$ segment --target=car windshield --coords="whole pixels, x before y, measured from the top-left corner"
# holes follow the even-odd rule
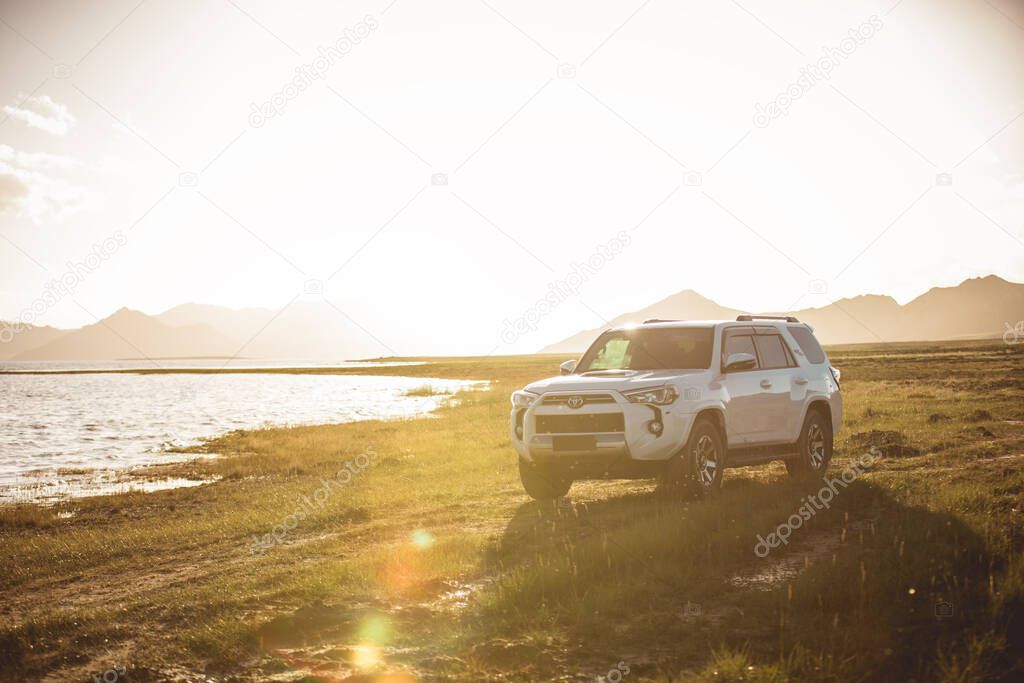
[[[695,327],[677,328],[639,328],[606,332],[598,338],[583,356],[575,371],[581,373],[599,370],[623,369],[636,370],[675,369],[708,369],[711,363],[713,340],[713,328]]]

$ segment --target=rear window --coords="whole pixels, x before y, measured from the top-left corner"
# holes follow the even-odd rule
[[[778,334],[772,334],[770,335],[759,335],[754,338],[760,361],[760,367],[763,369],[773,369],[791,367],[792,365],[782,339]]]
[[[811,331],[806,326],[790,326],[788,330],[809,362],[813,364],[819,364],[825,361],[825,353]]]

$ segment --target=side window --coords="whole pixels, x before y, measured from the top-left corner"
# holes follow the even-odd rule
[[[723,368],[727,359],[731,354],[738,353],[748,353],[757,358],[757,353],[753,341],[753,337],[748,334],[739,334],[726,332],[723,342],[721,363]],[[751,369],[758,369],[756,366]]]
[[[825,362],[825,353],[811,331],[806,326],[788,326],[788,330],[809,362],[813,364],[819,364]]]
[[[790,367],[793,365],[788,352],[781,337],[777,334],[759,335],[755,337],[755,342],[762,369],[773,369]]]
[[[629,367],[629,360],[627,353],[630,344],[630,340],[621,337],[617,338],[609,339],[598,352],[590,366],[591,370]]]

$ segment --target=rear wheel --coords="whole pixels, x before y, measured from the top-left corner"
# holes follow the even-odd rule
[[[833,438],[831,422],[828,415],[824,410],[817,409],[809,412],[802,427],[800,438],[798,442],[798,453],[796,457],[786,460],[785,463],[790,476],[805,477],[825,474],[833,453]]]
[[[520,477],[524,488],[529,496],[538,501],[544,501],[559,498],[567,494],[572,484],[572,479],[565,473],[554,467],[531,463],[520,457],[519,462]]]
[[[669,493],[682,493],[692,496],[701,497],[717,492],[721,486],[725,462],[725,445],[720,431],[712,421],[707,419],[699,419],[693,426],[685,448],[670,459],[659,483],[659,489]]]

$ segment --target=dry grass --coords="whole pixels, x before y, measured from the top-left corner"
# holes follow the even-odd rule
[[[495,380],[489,391],[466,393],[434,418],[232,433],[203,447],[226,456],[159,468],[166,476],[223,477],[217,483],[193,489],[103,497],[48,507],[0,508],[0,615],[0,678],[75,677],[124,664],[138,680],[207,672],[245,678],[342,677],[357,671],[406,671],[424,680],[547,679],[562,675],[592,681],[622,661],[631,668],[624,681],[928,680],[932,681],[1017,680],[1024,674],[1024,577],[1021,493],[1024,488],[1024,357],[1005,345],[972,344],[850,347],[832,351],[833,362],[843,370],[847,417],[832,473],[871,445],[887,455],[795,533],[790,544],[761,560],[752,552],[758,534],[768,534],[797,510],[808,490],[789,481],[779,465],[730,472],[720,498],[701,502],[661,500],[648,482],[580,482],[572,491],[573,505],[549,509],[530,503],[520,489],[507,430],[508,393],[529,380],[554,373],[560,358],[432,359],[427,365],[376,369],[375,374]],[[253,539],[273,534],[282,531],[267,550],[252,554]],[[348,463],[357,472],[343,485],[328,485]],[[354,460],[369,449],[377,456],[363,469]],[[951,605],[952,616],[936,616],[939,604]],[[320,506],[317,490],[330,489]]]

